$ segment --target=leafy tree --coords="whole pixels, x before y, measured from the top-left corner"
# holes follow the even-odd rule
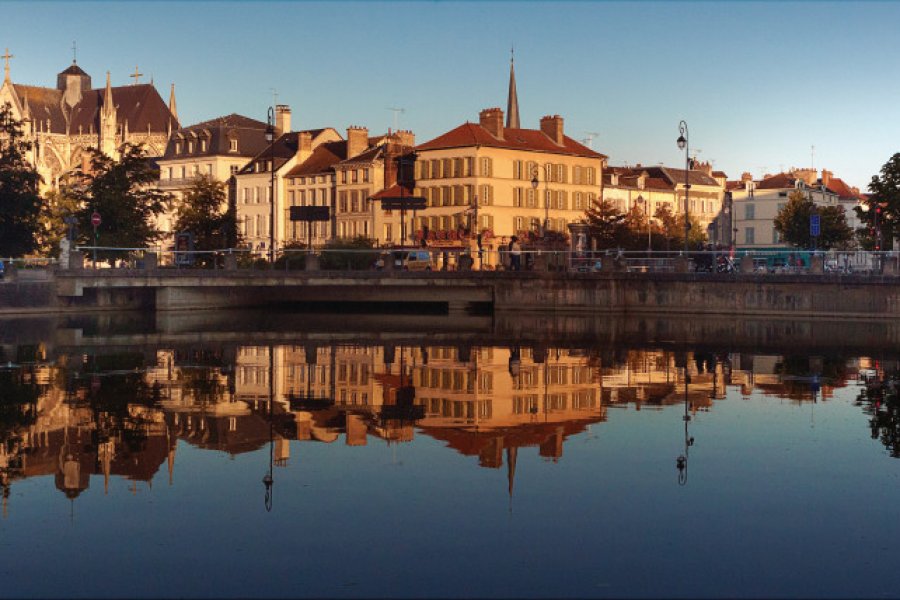
[[[159,173],[147,159],[144,149],[141,145],[125,144],[121,152],[121,159],[116,161],[94,149],[89,173],[82,173],[83,184],[74,188],[74,194],[81,206],[77,215],[81,242],[94,246],[91,216],[95,210],[102,216],[102,223],[98,230],[96,245],[114,247],[143,248],[160,238],[160,233],[155,227],[155,218],[163,211],[171,196],[154,188]],[[112,251],[101,252],[97,254],[104,259],[113,260],[123,256]]]
[[[40,225],[38,239],[40,251],[47,255],[58,255],[60,241],[65,238],[68,232],[68,226],[65,221],[68,217],[74,217],[78,212],[80,207],[78,198],[74,195],[68,184],[62,183],[58,189],[49,191],[45,195],[40,217]]]
[[[229,209],[225,184],[204,175],[187,191],[181,204],[177,207],[175,227],[176,232],[189,232],[193,234],[195,250],[210,251],[236,246],[239,242],[235,211]],[[206,262],[210,255],[200,255],[200,262]]]
[[[0,110],[0,256],[21,256],[32,252],[36,249],[39,226],[38,218],[41,210],[41,201],[38,188],[41,178],[35,169],[27,162],[26,155],[33,145],[23,138],[22,123],[14,118],[10,104],[6,103]]]
[[[900,221],[900,153],[895,153],[883,166],[879,175],[874,175],[868,187],[870,194],[867,202],[869,210],[863,211],[857,209],[857,213],[862,221],[867,224],[869,231],[868,235],[874,247],[874,236],[870,232],[875,229],[876,208],[881,207],[881,213],[878,217],[878,229],[882,231],[883,248],[892,246],[893,239],[897,233],[897,225]]]
[[[853,238],[853,232],[847,224],[843,208],[839,206],[816,207],[811,198],[800,190],[796,190],[788,196],[788,202],[779,212],[775,219],[774,224],[776,229],[786,242],[801,248],[813,248],[814,243],[810,233],[810,216],[816,211],[820,217],[820,234],[814,244],[820,249],[843,248],[848,246]]]
[[[586,220],[590,227],[591,236],[599,249],[620,247],[621,243],[627,236],[626,216],[609,200],[599,197],[585,211]]]

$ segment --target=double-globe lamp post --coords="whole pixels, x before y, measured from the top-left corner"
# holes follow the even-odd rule
[[[685,121],[681,120],[679,124],[679,130],[680,134],[677,140],[678,149],[684,149],[685,153],[684,211],[685,222],[684,227],[684,252],[686,257],[688,252],[688,236],[691,227],[689,217],[689,192],[690,186],[689,181],[690,163],[689,154],[688,127]]]
[[[538,169],[536,166],[533,170],[533,177],[531,183],[536,203],[538,200],[538,188],[539,184],[538,175]],[[545,201],[545,218],[543,226],[541,229],[542,233],[542,237],[544,236],[546,231],[547,217],[547,206]]]
[[[269,107],[268,111],[267,126],[265,133],[265,138],[270,147],[270,161],[269,168],[271,173],[270,194],[270,225],[269,229],[270,245],[269,251],[270,257],[270,261],[273,265],[275,261],[275,163],[274,158],[275,122],[275,112],[274,107]]]

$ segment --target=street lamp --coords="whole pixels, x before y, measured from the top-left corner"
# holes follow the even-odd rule
[[[649,254],[652,250],[652,242],[651,223],[651,219],[649,209],[649,200],[645,201],[641,195],[639,195],[636,200],[637,203],[641,205],[648,220],[648,245],[647,250]]]
[[[537,165],[533,169],[533,176],[531,182],[532,189],[536,200],[538,199],[538,192],[537,192],[539,184],[538,175],[538,170],[539,172]],[[545,209],[545,216],[546,214],[546,207]]]
[[[679,124],[679,130],[680,134],[677,140],[678,148],[685,150],[685,180],[684,187],[685,191],[684,200],[684,214],[685,218],[684,231],[685,229],[684,250],[686,256],[688,249],[688,236],[691,225],[689,219],[689,191],[690,187],[689,180],[690,163],[689,158],[689,139],[688,126],[683,119]]]
[[[265,132],[265,138],[270,147],[270,163],[269,167],[271,172],[270,219],[270,260],[274,265],[275,259],[275,175],[274,152],[275,128],[275,115],[274,107],[269,107],[268,112],[267,126]]]

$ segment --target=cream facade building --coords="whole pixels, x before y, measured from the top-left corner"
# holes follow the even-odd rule
[[[766,176],[755,182],[749,173],[745,173],[740,182],[729,182],[734,206],[734,227],[737,233],[736,243],[740,248],[761,250],[770,249],[788,249],[792,247],[781,238],[774,225],[775,218],[788,201],[791,193],[799,190],[818,206],[838,206],[843,207],[848,226],[854,230],[861,226],[854,209],[862,200],[859,190],[851,187],[828,171],[823,169],[820,177],[815,169],[792,169],[788,172]]]
[[[544,229],[567,233],[566,224],[583,220],[585,210],[600,195],[603,169],[607,157],[588,148],[565,135],[562,118],[558,115],[542,117],[539,130],[504,127],[502,110],[497,107],[481,111],[478,123],[466,123],[416,148],[415,194],[426,199],[427,207],[415,222],[416,231],[430,241],[458,240],[464,230],[482,235],[485,249],[495,249],[507,243],[512,235],[524,237],[531,233],[538,234]]]
[[[342,141],[340,134],[332,128],[315,129],[291,132],[290,111],[286,106],[281,105],[276,108],[276,139],[235,174],[235,198],[238,227],[242,234],[245,244],[252,252],[265,256],[270,250],[272,231],[276,250],[286,244],[286,235],[289,231],[287,216],[290,211],[286,202],[287,173],[311,157],[315,149],[328,142]],[[322,187],[331,193],[326,181],[321,181]],[[273,195],[273,168],[274,172],[274,208],[272,203]],[[325,200],[327,206],[331,201],[330,197]],[[271,223],[273,213],[276,221]]]
[[[231,114],[206,121],[177,130],[172,135],[162,156],[158,161],[160,172],[158,184],[159,189],[172,195],[173,200],[168,210],[157,218],[157,227],[168,236],[172,235],[177,208],[186,193],[202,176],[228,184],[228,206],[235,206],[235,194],[233,178],[247,162],[267,148],[265,137],[266,123],[235,114]]]

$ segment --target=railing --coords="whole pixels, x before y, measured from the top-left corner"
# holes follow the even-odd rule
[[[273,264],[266,251],[230,248],[210,251],[179,251],[144,248],[125,248],[81,246],[75,249],[81,252],[84,268],[240,269],[279,270],[430,271],[435,272],[458,271],[561,271],[577,273],[617,272],[648,273],[684,272],[718,274],[745,272],[776,275],[781,274],[824,273],[862,276],[900,273],[900,252],[833,251],[728,251],[716,250],[690,251],[686,254],[680,251],[622,251],[616,249],[582,252],[525,249],[516,254],[507,249],[474,251],[436,248],[373,249],[280,249]],[[14,259],[13,263],[55,265],[56,259]]]

